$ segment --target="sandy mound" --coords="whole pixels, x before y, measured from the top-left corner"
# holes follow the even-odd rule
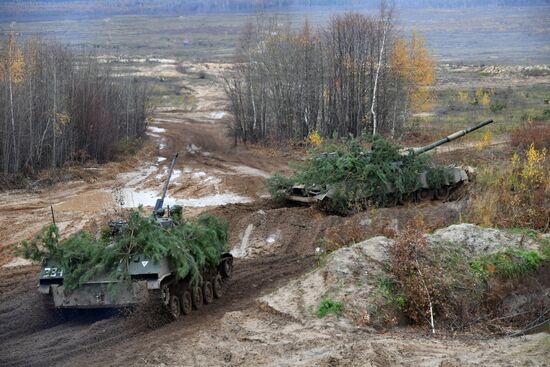
[[[523,248],[529,250],[535,250],[539,248],[540,243],[529,237],[522,235],[491,228],[485,228],[472,224],[458,224],[437,230],[432,234],[427,236],[429,241],[435,243],[444,243],[455,244],[463,247],[473,254],[491,254],[502,250],[508,247],[514,247]]]
[[[328,255],[324,264],[312,272],[294,281],[261,299],[266,304],[279,312],[286,314],[298,319],[314,319],[318,304],[324,299],[330,299],[335,300],[345,305],[344,313],[346,317],[356,322],[369,319],[367,304],[371,302],[379,279],[385,275],[383,268],[384,263],[388,260],[388,251],[393,244],[393,240],[379,236],[340,250]]]
[[[356,325],[371,326],[381,326],[381,307],[384,303],[385,291],[383,282],[390,277],[385,267],[388,263],[388,253],[395,241],[384,237],[378,236],[346,248],[342,248],[319,260],[319,266],[313,271],[306,274],[274,292],[261,298],[261,302],[280,313],[288,315],[296,319],[312,321],[316,319],[316,313],[321,302],[328,299],[343,304],[342,318]],[[468,256],[487,255],[510,248],[537,249],[540,244],[534,239],[504,231],[488,228],[484,228],[471,224],[462,224],[446,227],[426,236],[431,245],[460,246]],[[384,314],[384,319],[395,318],[393,322],[398,322],[399,314],[390,315]]]

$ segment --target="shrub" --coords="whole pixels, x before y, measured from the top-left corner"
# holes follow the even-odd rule
[[[502,315],[503,310],[501,302],[505,294],[495,302],[494,288],[498,289],[500,284],[505,284],[511,278],[519,277],[531,271],[539,269],[543,263],[548,263],[548,249],[543,245],[539,251],[530,251],[514,248],[508,248],[490,255],[472,256],[461,247],[451,243],[429,243],[420,231],[408,229],[397,241],[390,253],[390,274],[397,280],[397,284],[384,282],[379,285],[388,301],[399,304],[403,298],[402,309],[406,316],[415,323],[422,324],[429,323],[431,309],[439,328],[463,329],[487,318],[488,315]],[[540,311],[535,304],[527,306],[528,311],[536,313]],[[517,289],[508,287],[505,293]]]
[[[513,146],[525,149],[526,148],[533,144],[536,149],[541,149],[545,148],[550,151],[550,123],[533,122],[524,124],[511,133],[511,137]]]
[[[403,311],[413,322],[421,324],[429,322],[431,308],[438,321],[451,329],[462,329],[473,320],[480,303],[483,287],[482,280],[473,274],[466,256],[460,247],[445,244],[441,244],[434,247],[430,246],[422,233],[412,229],[408,229],[402,235],[391,250],[390,270],[399,282],[404,301]]]
[[[474,272],[485,279],[491,276],[498,276],[504,278],[511,278],[522,274],[530,270],[535,270],[544,259],[544,254],[540,254],[535,251],[529,251],[518,249],[509,248],[504,251],[481,257],[471,262],[471,267]]]
[[[330,314],[339,315],[341,314],[343,309],[343,305],[340,303],[330,299],[326,299],[322,301],[321,302],[317,311],[317,317],[319,318],[323,318],[327,315]]]
[[[472,198],[470,219],[484,225],[496,227],[522,227],[540,230],[547,230],[549,225],[550,189],[550,161],[547,157],[547,150],[543,148],[538,151],[532,143],[521,155],[514,154],[509,165],[502,167],[489,166],[479,171],[476,177],[476,187]]]
[[[491,104],[490,107],[489,106],[491,112],[496,113],[500,112],[501,111],[507,107],[507,105],[506,104],[499,101],[495,101],[497,102]]]
[[[546,108],[542,112],[538,113],[531,113],[525,112],[527,113],[522,114],[521,118],[523,122],[540,121],[546,121],[550,120],[550,109]]]

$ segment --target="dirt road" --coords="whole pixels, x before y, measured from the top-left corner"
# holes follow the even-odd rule
[[[550,342],[550,336],[539,334],[519,339],[477,340],[471,336],[446,339],[430,338],[421,330],[399,330],[385,334],[343,323],[336,319],[317,321],[297,320],[268,308],[258,302],[258,298],[311,269],[317,261],[314,255],[318,240],[352,220],[364,224],[367,233],[396,232],[422,215],[425,221],[440,225],[458,220],[461,209],[461,203],[448,203],[406,208],[380,209],[374,214],[364,213],[350,219],[328,216],[310,208],[298,207],[277,207],[265,198],[264,178],[277,170],[285,171],[290,157],[284,153],[257,149],[235,148],[225,136],[227,116],[224,112],[222,89],[214,81],[195,90],[199,102],[194,110],[158,109],[148,132],[150,138],[144,149],[133,158],[94,169],[92,174],[79,181],[57,184],[53,188],[3,193],[0,207],[0,366],[82,365],[99,366],[135,365],[140,366],[176,365],[181,366],[241,365],[366,366],[408,365],[437,366],[525,364],[531,361],[543,361]],[[113,208],[152,204],[160,191],[171,153],[180,151],[167,201],[184,203],[187,215],[193,215],[206,210],[229,219],[231,233],[230,244],[237,256],[234,275],[228,283],[225,297],[179,321],[171,322],[163,312],[145,305],[131,312],[85,311],[70,315],[58,315],[36,292],[37,266],[13,258],[6,245],[32,236],[43,225],[49,223],[49,205],[53,205],[62,233],[67,234],[85,227],[96,228],[115,212]],[[119,199],[112,199],[114,187]]]

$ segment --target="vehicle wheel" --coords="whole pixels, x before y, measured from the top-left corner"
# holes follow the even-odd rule
[[[419,201],[422,202],[430,201],[433,197],[433,191],[429,189],[420,189],[418,192],[417,196]]]
[[[409,192],[411,193],[403,194],[399,200],[399,204],[403,205],[406,204],[414,202],[415,198],[415,193],[413,192]]]
[[[215,278],[213,280],[213,294],[215,298],[220,298],[223,296],[222,279],[221,275],[217,274]]]
[[[392,193],[393,194],[388,194],[388,195],[384,201],[384,207],[393,207],[397,206],[398,200],[398,198],[396,194]]]
[[[171,294],[169,285],[165,283],[161,287],[160,294],[161,292],[161,299],[164,306],[169,306],[171,299]]]
[[[450,194],[450,186],[444,186],[440,188],[435,190],[435,198],[439,200],[443,201],[448,199]]]
[[[181,315],[180,299],[176,296],[172,296],[170,297],[169,308],[170,314],[176,319],[178,319]]]
[[[193,307],[198,310],[199,309],[203,306],[203,295],[202,288],[200,287],[196,287],[193,291]]]
[[[231,276],[232,272],[232,263],[229,259],[225,259],[222,261],[221,268],[221,275],[227,278]]]
[[[190,314],[192,310],[193,304],[191,293],[187,290],[185,290],[182,295],[181,298],[181,305],[182,315],[186,315]]]
[[[205,281],[202,288],[204,301],[205,304],[209,304],[212,303],[214,298],[213,289],[212,283],[209,281]]]

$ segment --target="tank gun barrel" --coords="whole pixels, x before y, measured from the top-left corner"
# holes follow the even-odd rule
[[[158,210],[162,208],[164,203],[164,199],[165,199],[169,184],[173,169],[176,159],[177,158],[179,153],[176,153],[172,155],[172,159],[168,174],[163,191],[161,199],[157,199],[154,210],[155,215],[156,214]]]
[[[490,119],[480,123],[474,126],[454,133],[446,137],[429,144],[423,147],[417,148],[413,148],[412,151],[415,154],[421,154],[431,150],[441,145],[459,138],[465,135],[494,122]]]

